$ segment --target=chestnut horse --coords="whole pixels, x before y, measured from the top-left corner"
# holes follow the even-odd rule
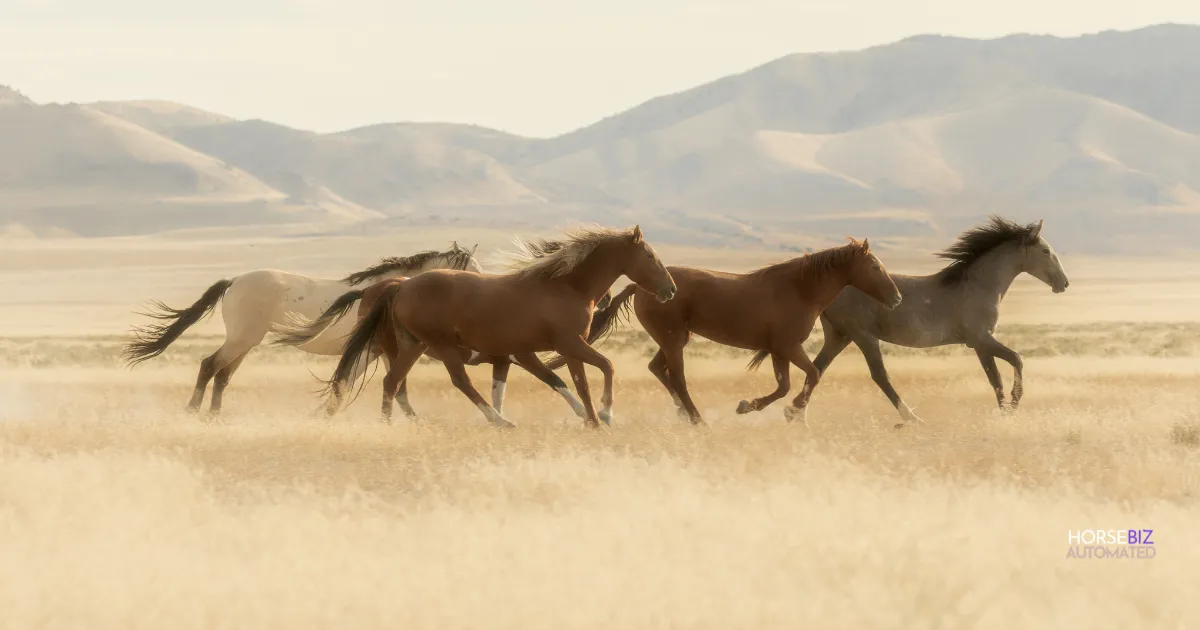
[[[367,316],[355,326],[326,392],[335,397],[363,354],[386,327],[395,329],[397,347],[384,382],[382,413],[388,418],[398,386],[427,348],[440,356],[455,386],[470,399],[492,424],[503,427],[514,426],[482,398],[471,382],[457,347],[465,347],[487,356],[509,356],[530,364],[539,351],[555,351],[564,356],[587,415],[587,426],[597,427],[601,416],[610,424],[613,411],[613,364],[586,342],[596,302],[622,274],[666,303],[677,293],[674,281],[637,226],[627,231],[595,227],[570,229],[562,247],[540,258],[530,252],[540,246],[519,240],[523,252],[512,273],[501,275],[446,270],[427,272],[387,288]],[[601,370],[605,383],[600,414],[595,411],[583,365],[587,363]]]
[[[295,325],[280,330],[281,336],[272,341],[272,345],[301,346],[310,343],[345,316],[357,301],[357,321],[366,317],[384,291],[395,283],[406,281],[408,277],[398,277],[376,283],[362,290],[349,292],[340,297],[315,321],[305,324],[300,317],[293,317]],[[457,351],[466,365],[493,364],[492,404],[498,412],[502,411],[507,379],[511,364],[515,362],[560,394],[567,402],[578,417],[584,418],[586,414],[583,406],[560,378],[535,356],[535,363],[523,362],[510,357],[485,356],[460,346]],[[367,361],[372,360],[381,354],[386,364],[396,353],[397,344],[393,329],[384,326],[374,341],[379,345],[370,350]],[[407,378],[400,383],[396,399],[403,412],[410,418],[418,417],[407,397]],[[330,397],[326,415],[334,415],[341,402],[341,396]],[[597,304],[596,309],[604,309],[611,299],[611,293],[606,293]],[[430,349],[425,355],[440,361],[440,356]]]
[[[879,259],[870,251],[868,241],[849,240],[849,244],[810,254],[744,274],[737,274],[679,266],[667,267],[680,289],[675,299],[665,304],[651,300],[649,294],[632,284],[615,296],[605,312],[598,312],[588,340],[592,341],[610,332],[633,297],[632,307],[639,321],[660,348],[647,367],[675,399],[679,413],[698,425],[704,422],[687,389],[682,352],[694,333],[722,344],[752,350],[760,350],[773,359],[777,386],[774,392],[752,401],[741,400],[736,411],[740,414],[761,410],[790,392],[790,364],[798,366],[806,375],[804,387],[785,412],[786,419],[804,421],[808,402],[821,376],[802,347],[822,310],[847,286],[855,286],[887,308],[893,308],[901,302],[901,295]],[[561,359],[553,359],[549,366],[561,366]]]
[[[1057,254],[1042,235],[1043,221],[1024,225],[993,215],[988,222],[965,231],[952,246],[936,255],[951,262],[947,267],[929,276],[892,275],[903,296],[903,305],[893,310],[883,310],[856,289],[845,289],[821,314],[825,342],[813,363],[822,374],[851,341],[859,348],[868,365],[872,378],[907,423],[921,421],[893,388],[883,362],[880,341],[913,348],[924,348],[961,343],[974,350],[1002,410],[1005,406],[1005,394],[996,358],[1006,361],[1015,369],[1010,409],[1016,408],[1023,394],[1023,362],[1019,354],[994,338],[1000,304],[1015,277],[1026,272],[1062,294],[1070,284]]]

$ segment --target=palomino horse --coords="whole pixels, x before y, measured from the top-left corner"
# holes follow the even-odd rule
[[[685,379],[683,350],[694,333],[726,345],[754,350],[772,358],[777,382],[776,391],[763,397],[738,403],[737,414],[761,410],[790,392],[790,364],[805,372],[805,386],[785,412],[786,419],[804,421],[807,405],[820,376],[802,347],[822,310],[848,285],[858,287],[885,308],[894,308],[902,298],[877,256],[870,252],[868,241],[851,241],[846,245],[810,254],[744,274],[736,274],[686,267],[667,267],[680,289],[676,298],[666,304],[645,298],[650,296],[633,284],[615,296],[606,312],[598,312],[589,337],[592,341],[610,332],[631,296],[634,313],[659,348],[647,367],[673,397],[681,415],[686,414],[694,424],[704,423],[690,396]],[[550,366],[557,367],[561,361],[552,359]]]
[[[310,323],[298,321],[295,326],[281,331],[281,336],[273,341],[273,345],[300,346],[311,342],[337,321],[346,315],[354,304],[358,303],[357,314],[359,322],[371,311],[381,294],[392,285],[409,279],[404,277],[398,277],[379,282],[365,289],[349,292],[340,297],[316,320]],[[579,418],[586,418],[586,413],[582,404],[570,391],[564,382],[538,359],[533,363],[524,363],[512,357],[488,357],[460,346],[456,350],[466,365],[493,364],[492,405],[501,414],[510,365],[515,362],[560,394]],[[386,362],[396,354],[397,344],[393,328],[383,326],[376,337],[377,348],[372,348],[366,358],[370,360],[382,353]],[[400,383],[396,400],[405,414],[410,418],[418,417],[407,398],[407,378]],[[330,397],[326,414],[331,415],[340,407],[342,395]],[[604,309],[611,299],[611,293],[606,293],[597,304],[596,309]],[[440,361],[440,357],[430,349],[425,355]]]
[[[563,246],[542,257],[531,256],[529,243],[518,241],[525,251],[511,274],[497,275],[445,270],[428,272],[387,288],[374,308],[355,327],[329,384],[328,395],[336,396],[359,359],[386,326],[394,329],[398,344],[385,377],[382,410],[384,417],[390,416],[394,392],[427,347],[440,356],[455,386],[475,404],[489,421],[501,427],[514,426],[480,396],[472,384],[456,347],[463,346],[486,356],[509,356],[531,364],[539,351],[556,351],[565,358],[586,412],[588,426],[598,426],[600,417],[611,423],[613,399],[613,368],[611,362],[585,341],[596,302],[622,274],[666,302],[674,296],[677,286],[637,226],[628,231],[586,226],[569,231]],[[585,362],[601,370],[604,375],[603,409],[597,416],[584,370]]]
[[[173,309],[160,302],[153,303],[157,311],[145,315],[166,322],[134,328],[136,339],[125,346],[123,356],[127,364],[132,366],[161,354],[190,327],[210,314],[219,302],[223,303],[222,314],[226,330],[226,339],[220,348],[201,362],[194,393],[186,408],[193,411],[200,409],[209,380],[214,380],[211,409],[215,414],[221,410],[223,393],[231,377],[251,350],[262,342],[268,332],[282,329],[287,323],[287,315],[294,312],[313,319],[349,288],[367,281],[420,274],[429,270],[442,268],[482,271],[471,250],[464,249],[455,244],[445,252],[425,251],[406,257],[390,257],[367,269],[338,280],[313,278],[271,269],[261,269],[216,282],[192,306],[182,309]],[[347,322],[342,328],[300,347],[303,351],[320,355],[339,355],[342,351],[341,342],[352,326]],[[348,376],[352,383],[368,366],[365,361]]]
[[[1004,387],[995,359],[1000,358],[1014,367],[1011,407],[1015,409],[1023,393],[1023,363],[1020,355],[992,336],[998,320],[1000,302],[1017,276],[1026,272],[1050,286],[1055,294],[1065,291],[1070,284],[1056,254],[1041,234],[1043,221],[1024,226],[993,215],[988,222],[964,232],[956,242],[937,256],[951,261],[948,266],[931,276],[892,275],[904,299],[900,307],[885,311],[854,288],[847,288],[825,310],[821,317],[825,340],[814,364],[823,373],[833,360],[852,341],[866,358],[873,379],[907,422],[921,421],[892,387],[881,355],[880,340],[914,349],[962,343],[974,350],[996,395],[999,407],[1004,408]]]

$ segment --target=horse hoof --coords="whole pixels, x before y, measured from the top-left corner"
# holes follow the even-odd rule
[[[803,423],[806,422],[806,409],[800,408],[793,406],[789,406],[784,408],[785,419],[789,422],[799,422]]]
[[[517,425],[503,418],[498,419],[493,421],[492,425],[497,428],[506,430],[515,429]]]
[[[893,429],[896,430],[900,430],[906,428],[906,425],[903,423],[898,423],[894,425]]]
[[[753,410],[749,402],[745,400],[739,401],[736,411],[737,414],[745,414],[750,412]]]
[[[611,411],[605,410],[601,410],[598,414],[599,420],[608,426],[612,426],[612,415]]]

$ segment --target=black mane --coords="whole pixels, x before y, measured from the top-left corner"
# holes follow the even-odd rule
[[[942,251],[937,253],[937,257],[953,261],[936,274],[944,284],[955,284],[962,281],[968,269],[987,253],[1006,243],[1028,239],[1034,234],[1039,224],[1022,225],[995,215],[990,215],[988,222],[970,229],[962,233],[954,244]]]

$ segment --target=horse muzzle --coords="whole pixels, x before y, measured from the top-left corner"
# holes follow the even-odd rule
[[[667,288],[659,290],[656,295],[657,299],[660,303],[664,303],[672,299],[677,294],[677,289],[674,285]]]
[[[1061,284],[1055,285],[1052,289],[1053,293],[1058,294],[1065,292],[1069,285],[1069,280],[1064,280]]]

